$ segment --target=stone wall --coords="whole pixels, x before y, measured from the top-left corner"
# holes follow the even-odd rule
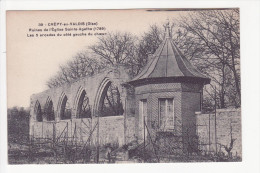
[[[110,117],[100,117],[99,119],[96,117],[91,119],[89,118],[76,119],[66,120],[61,120],[58,122],[37,122],[33,123],[32,127],[32,136],[35,138],[50,138],[48,139],[59,138],[61,140],[68,137],[69,141],[74,135],[74,139],[78,142],[86,142],[91,136],[91,143],[96,146],[97,141],[97,137],[98,129],[99,127],[99,141],[101,146],[110,143],[116,143],[120,146],[126,143],[131,142],[134,138],[134,117],[127,118],[125,125],[123,116],[112,116]],[[99,126],[96,124],[99,120]],[[124,130],[125,126],[126,126],[127,131]]]
[[[233,148],[231,151],[233,156],[237,155],[238,156],[242,157],[242,149],[241,126],[241,110],[239,109],[219,109],[218,111],[217,109],[216,120],[216,135],[215,134],[215,113],[209,114],[198,114],[196,115],[197,131],[198,137],[199,135],[200,149],[207,152],[210,151],[216,152],[216,146],[218,151],[221,151],[227,154],[227,152],[224,147],[225,146],[230,147],[231,141],[231,133],[232,135],[232,139],[236,139],[235,140],[233,144]],[[216,136],[217,136],[217,142],[215,137]]]

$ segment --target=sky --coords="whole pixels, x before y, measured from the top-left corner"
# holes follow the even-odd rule
[[[7,102],[8,108],[15,106],[24,107],[28,107],[31,95],[48,89],[46,83],[49,78],[56,74],[59,68],[59,65],[64,64],[77,53],[86,49],[90,45],[97,42],[97,36],[65,37],[35,37],[36,32],[29,32],[29,29],[41,29],[55,27],[53,28],[59,27],[64,29],[70,26],[47,26],[52,23],[89,22],[95,23],[98,22],[98,26],[107,28],[104,32],[118,31],[129,32],[137,36],[148,30],[149,26],[155,23],[163,25],[169,17],[170,20],[177,18],[181,15],[184,15],[188,12],[176,11],[157,11],[135,10],[76,10],[74,11],[11,11],[7,12]],[[30,34],[34,34],[34,37],[30,37]],[[37,26],[42,23],[44,26]],[[65,31],[61,33],[67,33]],[[39,34],[44,32],[38,32]]]

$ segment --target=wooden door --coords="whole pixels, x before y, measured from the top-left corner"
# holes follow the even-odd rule
[[[147,124],[147,100],[145,99],[141,100],[140,99],[139,106],[139,137],[140,135],[141,139],[144,139],[144,136],[146,139],[147,135],[147,126],[146,128]],[[146,127],[145,125],[146,123]]]

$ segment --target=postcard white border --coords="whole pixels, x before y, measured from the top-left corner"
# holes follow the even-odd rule
[[[215,1],[205,1],[167,0],[160,1],[142,0],[127,0],[115,1],[111,0],[81,1],[70,1],[66,0],[60,1],[44,1],[37,0],[33,1],[1,1],[1,40],[0,47],[1,51],[0,66],[0,115],[0,172],[25,172],[30,173],[62,172],[112,172],[151,172],[155,173],[162,172],[179,172],[183,173],[196,172],[204,173],[208,172],[212,173],[217,172],[234,172],[238,173],[247,172],[260,172],[260,145],[259,141],[260,133],[260,128],[259,124],[260,120],[260,113],[259,109],[260,99],[259,73],[260,57],[260,33],[260,1],[233,1],[229,0]],[[242,162],[232,163],[190,163],[148,164],[96,165],[19,165],[15,166],[7,164],[7,128],[6,105],[6,64],[5,15],[5,10],[55,10],[100,9],[118,9],[141,8],[224,8],[227,7],[239,7],[241,14],[241,50],[242,108],[242,141],[243,155]]]

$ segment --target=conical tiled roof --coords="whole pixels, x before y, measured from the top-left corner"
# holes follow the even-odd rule
[[[166,27],[166,31],[164,40],[156,51],[151,59],[140,73],[130,81],[128,83],[132,84],[145,83],[151,81],[156,83],[156,80],[163,81],[161,80],[167,81],[186,82],[190,81],[195,82],[200,82],[206,84],[210,82],[209,78],[205,76],[194,67],[181,52],[174,43],[170,36],[169,27]]]

